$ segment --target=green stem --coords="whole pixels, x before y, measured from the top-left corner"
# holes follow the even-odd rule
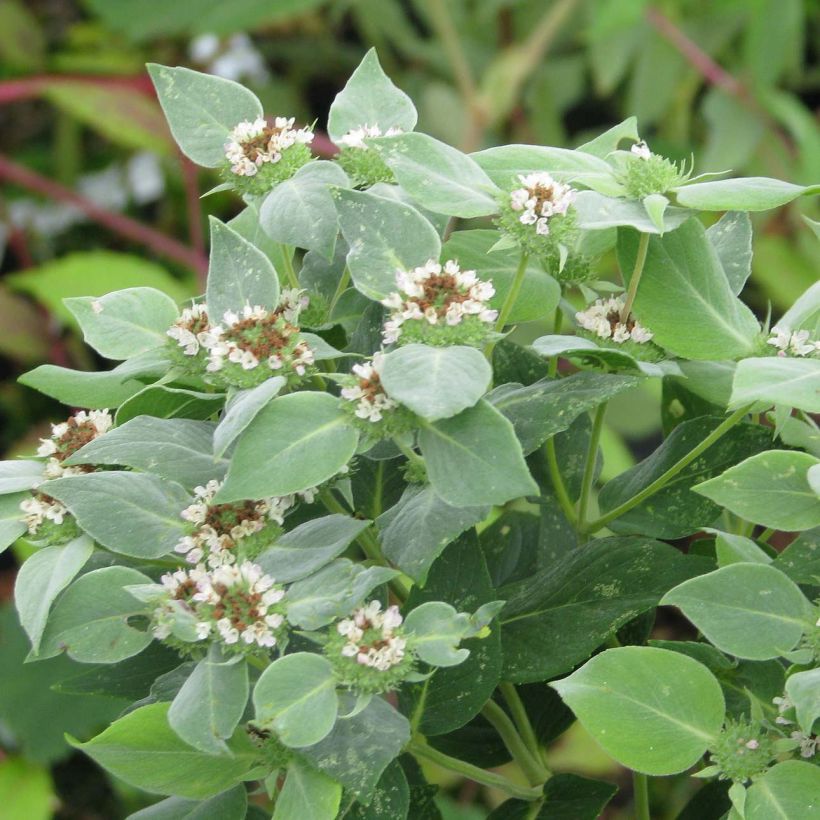
[[[769,538],[778,530],[770,527],[765,529],[757,536],[756,540],[764,542],[768,542]]]
[[[520,786],[502,775],[487,771],[457,758],[447,755],[428,745],[420,739],[413,739],[405,749],[417,758],[422,758],[442,767],[458,773],[475,782],[495,788],[517,798],[528,801],[539,800],[542,796],[542,789]]]
[[[651,820],[649,804],[648,778],[645,774],[633,771],[633,785],[634,815],[636,820]]]
[[[431,678],[429,677],[424,681],[419,698],[412,715],[410,723],[411,731],[414,735],[417,733],[421,722],[426,704],[427,695]]]
[[[700,443],[654,481],[634,496],[583,528],[583,532],[590,534],[598,531],[611,521],[621,516],[661,490],[666,484],[726,433],[744,418],[749,411],[751,405],[739,409],[727,418]]]
[[[507,714],[495,701],[489,700],[481,710],[482,715],[486,718],[497,731],[511,755],[529,781],[531,785],[535,786],[543,783],[547,778],[547,773],[537,758],[532,755]]]
[[[252,655],[246,655],[246,661],[251,665],[264,672],[270,664]]]
[[[556,335],[560,335],[563,323],[563,315],[559,296],[559,301],[555,311],[553,325],[553,333]],[[556,377],[558,370],[559,356],[556,355],[550,359],[548,370],[548,375],[552,378]]]
[[[539,760],[540,756],[540,745],[537,738],[523,703],[514,684],[505,681],[500,683],[499,687],[508,705],[518,731],[533,757]]]
[[[554,435],[547,440],[545,446],[548,468],[554,491],[563,512],[568,521],[575,527],[576,521],[574,506],[565,485],[559,468],[554,439]]]
[[[641,233],[635,262],[628,286],[625,304],[621,312],[620,319],[622,323],[626,323],[631,313],[634,302],[646,259],[649,243],[650,235],[646,233]]]
[[[522,252],[512,285],[509,291],[496,321],[495,330],[500,333],[506,324],[520,292],[525,277],[528,259],[527,253]]]
[[[351,278],[349,267],[345,266],[343,273],[338,283],[335,291],[328,308],[328,318],[331,315],[342,293],[346,290]]]
[[[422,456],[415,452],[412,447],[402,440],[399,436],[394,436],[393,440],[396,445],[409,462],[425,469],[426,469],[425,462]]]
[[[581,493],[578,510],[578,518],[579,526],[583,528],[586,518],[591,491],[593,483],[598,450],[607,404],[603,402],[596,410],[591,433],[582,482]]]
[[[292,258],[290,254],[291,248],[284,244],[280,246],[282,252],[282,256],[287,280],[292,287],[297,289],[301,289],[299,281],[294,268]]]

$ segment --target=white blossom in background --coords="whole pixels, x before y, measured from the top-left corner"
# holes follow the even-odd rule
[[[653,155],[648,145],[645,141],[641,140],[633,144],[630,151],[633,155],[643,160],[647,160]]]
[[[341,389],[341,395],[344,399],[356,403],[355,415],[359,418],[374,422],[381,421],[385,413],[398,407],[397,403],[386,395],[380,381],[380,370],[384,358],[382,353],[375,353],[369,362],[354,365],[351,370],[357,378],[356,384],[346,386]]]
[[[810,332],[806,330],[792,331],[788,328],[781,328],[775,325],[771,330],[772,336],[767,340],[767,344],[774,346],[779,350],[777,356],[784,357],[789,355],[799,357],[809,356],[820,351],[820,341],[812,341]]]
[[[358,664],[384,672],[401,663],[405,656],[406,640],[395,633],[403,621],[397,606],[391,606],[382,612],[379,601],[372,601],[365,606],[356,610],[350,618],[340,621],[337,625],[337,630],[346,640],[341,652],[344,657],[355,658]]]
[[[580,327],[603,339],[610,339],[615,342],[620,343],[630,340],[641,345],[652,340],[653,334],[636,320],[630,316],[624,324],[619,317],[626,301],[623,296],[604,299],[599,299],[582,311],[576,313],[575,318]]]
[[[365,125],[352,129],[342,136],[339,140],[340,146],[347,148],[363,149],[367,148],[365,140],[369,138],[374,138],[384,136],[388,137],[399,135],[404,133],[402,129],[397,127],[390,127],[383,133],[378,125]]]
[[[178,319],[167,331],[167,335],[176,342],[186,355],[193,356],[197,355],[203,346],[203,340],[208,338],[207,334],[210,328],[206,304],[196,304],[189,308],[185,308]]]
[[[155,612],[153,634],[161,640],[172,634],[175,604],[195,617],[197,641],[212,637],[227,645],[241,645],[271,648],[277,644],[276,631],[284,627],[285,617],[273,608],[285,598],[284,590],[276,586],[273,578],[265,574],[261,567],[249,561],[240,564],[221,566],[209,571],[202,566],[163,575],[160,580],[166,597]]]
[[[435,260],[429,260],[426,264],[407,271],[401,270],[396,273],[396,283],[399,290],[381,301],[392,312],[383,327],[383,338],[385,345],[397,341],[402,331],[402,325],[408,321],[424,321],[431,325],[439,324],[453,326],[460,324],[465,318],[473,316],[486,323],[494,323],[499,312],[490,308],[488,302],[496,292],[491,282],[480,280],[474,270],[461,270],[457,262],[450,260],[443,265]]]
[[[313,132],[308,128],[294,129],[295,118],[276,117],[271,127],[262,116],[253,121],[243,121],[234,127],[225,146],[225,155],[231,166],[231,171],[238,176],[254,176],[263,164],[279,162],[284,151],[298,143],[307,145],[313,141]]]
[[[245,80],[255,83],[264,83],[269,79],[270,75],[262,55],[256,48],[248,35],[243,33],[232,34],[224,43],[216,34],[206,33],[196,37],[189,44],[189,55],[192,61],[205,67],[208,72],[237,82]]]
[[[518,176],[522,186],[510,193],[510,205],[513,211],[520,212],[519,222],[525,225],[534,225],[537,234],[546,236],[550,233],[549,224],[550,218],[556,215],[565,215],[574,200],[575,192],[569,185],[556,181],[547,171]]]

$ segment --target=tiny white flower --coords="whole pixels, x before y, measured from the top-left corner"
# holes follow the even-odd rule
[[[630,150],[633,155],[643,160],[647,160],[653,155],[645,141],[640,141],[633,144]]]

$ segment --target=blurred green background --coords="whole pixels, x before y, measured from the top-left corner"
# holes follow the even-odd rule
[[[181,157],[171,139],[143,68],[146,61],[186,66],[227,76],[251,87],[272,114],[291,115],[322,130],[329,105],[367,49],[375,45],[386,72],[413,97],[421,115],[418,128],[468,151],[511,141],[573,147],[633,113],[654,151],[676,159],[696,158],[696,172],[732,169],[739,174],[773,176],[799,183],[820,182],[820,3],[812,0],[279,0],[0,0],[0,457],[31,451],[37,438],[63,412],[48,400],[16,384],[19,374],[43,361],[81,369],[105,366],[84,346],[60,301],[67,296],[99,294],[134,285],[152,285],[181,300],[199,292],[207,260],[204,227],[207,213],[227,220],[242,207],[238,199],[222,194],[199,200],[216,181]],[[25,642],[9,603],[19,551],[6,553],[0,564],[0,816],[12,820],[121,818],[150,800],[110,781],[63,742],[63,731],[85,739],[127,704],[55,692],[51,685],[78,670],[65,657],[24,667]],[[820,246],[801,220],[801,213],[817,219],[816,204],[804,203],[755,218],[754,273],[743,296],[762,318],[779,315],[817,276]],[[612,408],[605,440],[606,475],[616,474],[656,440],[661,426],[657,396],[648,392],[641,407]],[[553,767],[623,781],[623,774],[578,731],[571,730],[554,753]],[[497,796],[444,780],[442,811],[448,820],[484,818]],[[666,779],[660,818],[675,818],[694,789],[689,780]],[[626,817],[627,797],[614,801],[607,817]],[[320,137],[319,151],[332,148]]]

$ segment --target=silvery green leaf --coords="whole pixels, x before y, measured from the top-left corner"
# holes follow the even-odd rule
[[[638,131],[637,117],[631,116],[592,140],[579,146],[576,151],[590,154],[605,159],[609,154],[618,149],[620,142],[625,139],[636,141],[640,139]]]
[[[238,391],[230,396],[226,404],[225,411],[213,433],[213,448],[215,457],[222,457],[231,445],[253,420],[259,411],[273,399],[285,385],[286,381],[282,376],[274,376],[256,387],[251,389]]]
[[[8,493],[15,493],[19,491],[31,489],[44,480],[44,462],[37,460],[9,460],[0,462],[0,495]]]
[[[657,234],[673,231],[681,226],[692,215],[687,210],[671,206],[665,208],[663,227],[659,227],[647,212],[642,202],[607,196],[595,191],[582,191],[576,194],[574,205],[579,227],[585,230],[602,230],[620,226],[628,226],[644,233]]]
[[[767,356],[744,359],[737,363],[728,407],[733,409],[748,405],[753,402],[762,402],[767,405],[776,404],[795,408],[811,413],[820,413],[820,360]]]
[[[802,730],[808,735],[814,734],[813,729],[815,722],[820,715],[820,667],[790,674],[786,681],[786,693],[788,697],[795,706],[798,722]]]
[[[669,199],[661,194],[653,194],[643,198],[643,204],[646,212],[661,235],[665,230],[664,214],[669,204]]]
[[[405,630],[413,635],[412,644],[419,658],[430,665],[445,667],[458,665],[469,656],[469,650],[457,647],[462,640],[474,634],[469,614],[457,612],[449,603],[431,601],[420,605],[411,611],[406,618],[404,624]]]
[[[806,329],[815,337],[820,331],[820,282],[816,282],[804,292],[781,318],[777,324],[791,330]]]
[[[31,496],[26,492],[0,495],[0,552],[2,552],[26,532],[27,527],[23,520],[23,514],[19,505],[25,500]]]
[[[218,167],[226,162],[224,146],[232,129],[241,122],[254,120],[263,114],[262,105],[252,92],[235,82],[210,74],[204,74],[181,67],[170,67],[149,63],[147,67],[172,133],[182,152],[197,164],[207,167]]]
[[[288,764],[285,782],[277,797],[272,820],[291,820],[295,818],[302,820],[335,820],[338,814],[342,796],[342,786],[334,780],[298,759],[294,759]]]
[[[710,211],[764,211],[779,207],[801,196],[820,194],[820,185],[803,186],[765,177],[743,178],[719,180],[683,185],[674,190],[678,203],[684,207]]]
[[[280,289],[277,273],[269,258],[258,248],[246,240],[237,232],[214,217],[210,217],[211,244],[207,288],[207,301],[209,316],[213,323],[220,323],[226,311],[240,312],[244,306],[259,306],[271,310],[278,306]]]
[[[245,820],[248,802],[246,787],[241,784],[203,801],[199,801],[178,797],[170,797],[153,804],[128,816],[127,820],[209,820],[217,817],[221,820]]]
[[[717,253],[725,274],[735,295],[739,294],[751,274],[752,256],[752,226],[748,213],[731,211],[726,213],[714,224],[707,229],[706,235]]]
[[[371,48],[351,75],[342,91],[338,94],[331,105],[328,117],[328,134],[335,143],[339,144],[341,137],[350,131],[365,126],[378,126],[383,133],[392,127],[406,132],[414,130],[417,118],[416,109],[411,99],[393,84],[382,69],[375,49]]]
[[[115,415],[115,423],[119,426],[132,419],[142,415],[152,416],[158,418],[185,418],[199,420],[205,420],[217,413],[222,408],[225,398],[221,393],[208,393],[158,384],[147,386],[120,405]]]

